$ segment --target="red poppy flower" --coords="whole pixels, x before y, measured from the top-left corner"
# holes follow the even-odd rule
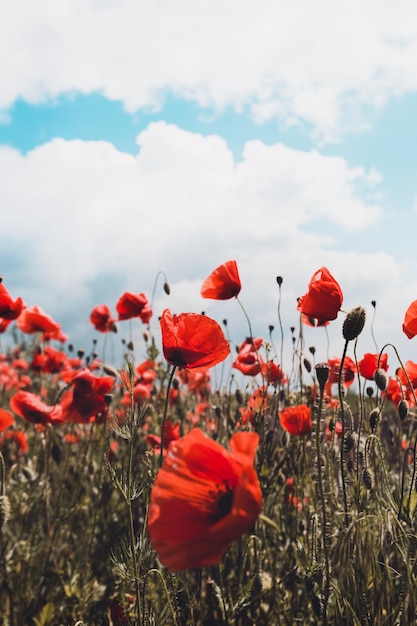
[[[279,383],[284,384],[288,381],[286,377],[279,365],[277,365],[274,361],[270,360],[269,361],[261,363],[261,368],[263,376],[266,382],[276,385]]]
[[[30,392],[19,390],[10,400],[10,407],[16,414],[30,422],[36,424],[40,424],[44,425],[49,424],[59,424],[63,422],[61,405],[49,406],[44,403],[39,396]]]
[[[56,322],[39,307],[34,305],[33,307],[24,309],[23,310],[17,319],[17,326],[23,333],[32,334],[37,332],[50,333],[54,334],[61,332],[61,326]]]
[[[0,317],[6,320],[15,320],[20,314],[25,305],[20,297],[15,300],[12,299],[8,291],[4,286],[2,282],[0,282]]]
[[[96,330],[103,333],[106,333],[110,331],[117,332],[116,320],[112,316],[110,309],[107,305],[98,305],[94,307],[90,314],[90,321]]]
[[[288,407],[279,412],[280,423],[285,430],[292,435],[306,435],[310,433],[312,428],[312,421],[311,410],[305,403],[300,405]]]
[[[14,423],[14,418],[12,414],[8,411],[4,409],[0,408],[0,432],[2,432],[5,430]]]
[[[214,366],[223,361],[230,352],[229,344],[219,324],[214,320],[206,316],[193,313],[185,313],[177,315],[172,315],[169,309],[165,309],[160,320],[163,350],[165,358],[170,364],[188,369]]]
[[[28,452],[29,448],[26,433],[20,430],[13,430],[4,432],[0,436],[0,447],[8,446],[7,442],[11,442],[16,446],[18,454],[23,454]]]
[[[169,445],[172,441],[177,441],[180,437],[180,422],[174,423],[167,419],[165,423],[164,433],[163,452],[165,456]],[[159,453],[161,445],[161,437],[154,434],[148,434],[146,437],[146,441],[151,448]]]
[[[354,361],[348,356],[346,356],[343,362],[342,379],[342,383],[348,388],[353,382],[355,377],[356,371],[356,366]],[[339,357],[334,359],[329,359],[328,364],[330,368],[327,384],[328,388],[333,384],[337,384],[339,379],[339,375],[341,359]],[[331,396],[331,389],[329,389],[329,393]]]
[[[359,374],[367,380],[374,380],[375,373],[378,368],[378,364],[379,354],[366,353],[363,358],[363,359],[358,362],[358,366]],[[381,357],[379,361],[379,368],[388,371],[388,354],[384,353]]]
[[[0,333],[5,333],[12,320],[8,320],[3,318],[0,318]]]
[[[265,364],[258,351],[262,344],[262,338],[246,338],[239,348],[238,354],[231,367],[237,369],[245,375],[251,376],[255,376],[261,372],[262,368]]]
[[[404,371],[406,371],[410,380],[411,384],[414,389],[417,388],[417,363],[409,360],[404,363],[404,369],[399,367],[396,373],[401,383],[406,387],[408,386],[408,382],[407,377]]]
[[[87,423],[93,418],[97,418],[107,414],[108,402],[106,395],[112,392],[114,385],[114,378],[111,376],[106,376],[98,377],[91,373],[89,369],[85,368],[78,373],[72,380],[72,390],[66,393],[62,398],[61,403],[63,411],[63,420],[75,423]]]
[[[226,300],[237,296],[241,289],[241,284],[236,261],[232,260],[217,267],[204,282],[200,292],[202,297],[205,298],[220,300]]]
[[[257,519],[262,507],[262,497],[259,482],[253,465],[259,438],[254,432],[238,432],[230,440],[231,453],[209,438],[197,427],[177,442],[171,443],[163,465],[159,471],[151,493],[148,526],[151,542],[162,563],[171,570],[180,570],[218,564],[229,544],[251,529]]]
[[[249,398],[247,402],[247,409],[241,408],[239,409],[241,416],[241,420],[242,426],[248,422],[255,426],[255,421],[258,414],[266,410],[268,403],[269,394],[268,394],[266,386],[261,386],[254,391]]]
[[[137,317],[141,318],[144,323],[148,323],[152,315],[152,312],[147,299],[146,295],[142,293],[138,294],[134,294],[126,291],[119,299],[116,305],[116,310],[118,313],[118,320],[125,320]]]
[[[337,282],[326,267],[321,267],[312,277],[309,284],[307,293],[299,299],[297,309],[303,314],[309,317],[316,318],[321,325],[324,322],[336,319],[342,304],[343,298],[342,290]]]
[[[402,329],[409,339],[413,338],[417,333],[417,299],[411,303],[406,312],[404,318]]]

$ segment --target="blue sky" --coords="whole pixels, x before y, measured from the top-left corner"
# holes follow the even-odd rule
[[[151,293],[158,270],[166,271],[173,290],[169,298],[157,288],[154,319],[167,305],[176,310],[204,310],[218,319],[231,316],[237,342],[247,333],[246,322],[233,304],[201,301],[198,290],[207,273],[231,257],[238,261],[243,285],[242,296],[257,334],[265,335],[269,324],[277,323],[276,274],[284,276],[282,309],[286,329],[298,322],[295,305],[315,270],[325,264],[341,283],[347,308],[377,300],[376,329],[380,344],[394,342],[404,351],[404,358],[417,359],[415,346],[400,331],[405,308],[417,297],[417,261],[413,252],[417,219],[417,11],[412,2],[380,4],[371,0],[335,3],[320,0],[314,10],[306,0],[293,7],[284,2],[211,2],[137,3],[133,0],[48,3],[42,0],[36,8],[22,0],[25,10],[2,7],[3,36],[1,40],[0,157],[4,177],[0,185],[0,200],[4,208],[0,259],[6,286],[30,305],[37,303],[60,321],[75,343],[89,342],[94,335],[88,325],[88,314],[94,304],[107,303],[112,309],[123,290]],[[330,351],[340,351],[340,318],[330,329]],[[327,342],[318,329],[306,329],[307,339],[327,351]],[[364,332],[363,351],[374,351],[370,328]]]

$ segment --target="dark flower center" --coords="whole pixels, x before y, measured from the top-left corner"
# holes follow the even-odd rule
[[[215,496],[215,500],[213,508],[213,512],[211,516],[211,521],[214,523],[226,516],[231,510],[233,502],[234,496],[234,488],[232,488],[226,480],[223,485],[217,485],[217,490],[215,494],[212,494]]]

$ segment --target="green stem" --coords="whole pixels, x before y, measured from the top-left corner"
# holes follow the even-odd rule
[[[161,442],[159,462],[159,467],[161,467],[163,462],[163,456],[165,428],[166,421],[168,412],[169,402],[169,398],[170,390],[176,369],[176,366],[174,365],[171,371],[168,383],[166,394],[164,412],[161,427]]]
[[[344,404],[344,399],[342,391],[343,365],[347,354],[348,340],[345,344],[339,370],[338,381],[338,391],[341,413],[341,422],[342,426],[341,437],[340,460],[340,468],[342,484],[343,499],[345,518],[344,520],[345,526],[348,526],[348,507],[346,483],[344,456],[345,423]]]
[[[330,566],[327,533],[327,515],[323,484],[322,465],[323,461],[320,443],[320,432],[321,418],[323,409],[324,385],[320,385],[320,392],[319,405],[317,414],[315,439],[317,460],[318,483],[322,512],[322,533],[323,549],[325,564],[325,575],[323,601],[323,626],[326,626],[327,622],[327,608],[330,591]]]

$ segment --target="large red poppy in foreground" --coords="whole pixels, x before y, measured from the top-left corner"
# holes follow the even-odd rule
[[[184,313],[177,315],[172,315],[169,309],[165,309],[160,320],[162,335],[163,352],[166,359],[171,365],[187,368],[196,368],[211,367],[223,361],[230,352],[229,344],[219,324],[214,320],[206,316],[193,313]]]
[[[321,267],[312,277],[308,286],[308,292],[303,296],[299,300],[297,308],[301,313],[309,317],[317,319],[320,325],[327,321],[336,319],[343,301],[343,294],[340,286],[326,267]]]
[[[202,285],[200,293],[203,298],[206,298],[220,300],[226,300],[237,296],[241,289],[241,284],[236,261],[232,260],[217,267],[207,278]]]
[[[161,562],[171,570],[181,570],[215,564],[219,562],[230,543],[252,528],[262,508],[262,496],[257,476],[253,465],[259,438],[256,433],[244,432],[236,433],[230,440],[231,452],[209,438],[200,429],[195,428],[179,441],[170,444],[168,454],[158,474],[151,493],[148,527],[151,542]]]

